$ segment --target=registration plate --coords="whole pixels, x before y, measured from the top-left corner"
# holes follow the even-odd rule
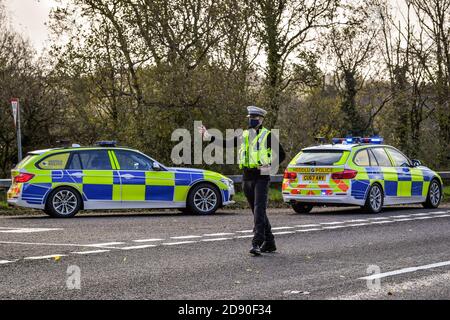
[[[324,181],[326,180],[326,176],[324,175],[303,175],[303,181],[314,181],[312,182],[319,181]]]

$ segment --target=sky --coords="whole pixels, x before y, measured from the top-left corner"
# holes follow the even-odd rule
[[[45,25],[48,21],[49,14],[52,7],[56,6],[56,0],[3,0],[6,7],[7,13],[11,19],[13,28],[28,38],[34,47],[39,53],[43,51],[46,46],[46,41],[48,38],[49,32],[47,26]],[[399,0],[390,0],[392,5],[397,8],[402,6],[403,1]]]

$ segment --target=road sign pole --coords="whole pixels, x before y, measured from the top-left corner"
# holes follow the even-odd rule
[[[17,137],[18,157],[18,161],[19,163],[22,159],[22,152],[21,133],[21,129],[20,110],[19,99],[15,98],[11,99],[11,102],[15,124]]]

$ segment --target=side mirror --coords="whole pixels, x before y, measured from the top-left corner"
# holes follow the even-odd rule
[[[158,162],[154,162],[153,164],[153,168],[155,171],[159,171],[161,168],[160,164]]]
[[[420,160],[413,159],[412,162],[412,166],[415,167],[421,166],[422,164]]]

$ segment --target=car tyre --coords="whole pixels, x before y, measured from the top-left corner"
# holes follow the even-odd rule
[[[59,187],[52,191],[49,195],[47,199],[45,208],[44,212],[50,216],[56,218],[70,218],[74,216],[78,213],[81,208],[82,203],[82,199],[78,191],[71,187]]]
[[[442,188],[439,182],[435,179],[433,179],[430,183],[426,201],[422,204],[424,208],[431,209],[433,209],[438,208],[442,199]]]
[[[306,204],[302,203],[295,203],[291,205],[294,211],[299,214],[305,214],[310,213],[313,208],[313,205]]]
[[[208,215],[213,214],[217,211],[221,204],[221,197],[218,188],[211,184],[207,183],[201,183],[194,186],[189,193],[187,201],[187,206],[186,211],[201,215]]]
[[[366,211],[370,213],[376,214],[381,212],[384,204],[384,194],[381,186],[380,185],[376,183],[371,186],[368,191],[365,204],[362,208],[365,212]]]

